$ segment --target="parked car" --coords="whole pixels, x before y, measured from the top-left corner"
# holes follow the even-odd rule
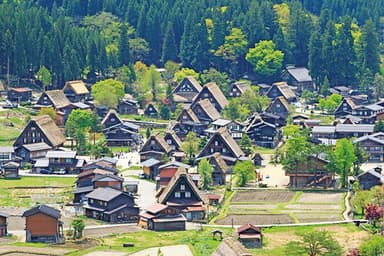
[[[50,174],[53,172],[51,170],[45,169],[41,169],[40,172],[40,174]]]

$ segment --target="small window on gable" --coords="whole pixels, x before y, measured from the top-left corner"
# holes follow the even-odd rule
[[[180,186],[180,190],[183,191],[185,190],[185,185],[183,184],[181,185]]]
[[[155,140],[151,140],[151,145],[155,145],[156,141],[155,143]]]
[[[226,148],[222,148],[222,152],[225,153],[226,153]]]
[[[114,122],[115,120],[115,118],[111,118],[111,122]]]
[[[215,141],[215,146],[218,146],[219,144],[219,142],[217,141]]]
[[[180,192],[175,192],[175,198],[180,198],[181,196]]]
[[[191,196],[191,192],[187,191],[185,193],[185,198],[190,198]]]

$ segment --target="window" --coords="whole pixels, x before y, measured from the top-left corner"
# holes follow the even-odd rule
[[[115,118],[111,118],[111,122],[114,122],[115,120]]]
[[[180,190],[183,191],[185,190],[185,185],[183,183],[180,187]]]
[[[171,139],[167,139],[167,144],[171,145],[172,144],[172,140]]]
[[[95,202],[93,201],[95,200],[91,199],[88,201],[92,204]]]
[[[185,198],[190,198],[191,196],[191,192],[187,191],[185,193]]]
[[[156,141],[155,143],[155,140],[151,140],[151,145],[155,145]]]
[[[215,146],[218,146],[219,144],[219,142],[217,141],[215,141]]]
[[[222,153],[226,153],[226,148],[222,148]]]
[[[181,196],[180,192],[175,192],[175,198],[180,198]]]

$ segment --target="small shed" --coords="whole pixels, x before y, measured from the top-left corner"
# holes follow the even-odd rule
[[[19,172],[20,164],[16,162],[12,161],[11,161],[2,165],[1,170],[1,175],[2,177],[12,179],[12,178],[15,179],[19,178]]]
[[[9,214],[2,212],[0,212],[0,237],[5,236],[7,236],[8,232],[7,231],[7,220],[9,216]]]
[[[262,247],[262,235],[261,228],[255,226],[251,224],[245,224],[237,229],[237,233],[238,239],[245,247],[254,248]]]
[[[151,179],[155,179],[155,177],[159,174],[158,167],[159,167],[161,163],[159,160],[152,158],[151,158],[147,160],[143,162],[142,161],[143,169],[144,173],[147,178]]]

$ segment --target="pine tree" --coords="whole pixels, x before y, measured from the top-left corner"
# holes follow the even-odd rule
[[[169,22],[168,23],[164,37],[164,40],[162,48],[162,63],[164,64],[169,60],[173,61],[177,61],[178,60],[177,55],[177,48],[175,40],[175,36],[173,28],[173,23]]]
[[[120,27],[119,49],[119,59],[120,65],[129,65],[130,63],[129,47],[128,36],[127,31],[128,33],[128,27],[126,24],[122,24]]]

